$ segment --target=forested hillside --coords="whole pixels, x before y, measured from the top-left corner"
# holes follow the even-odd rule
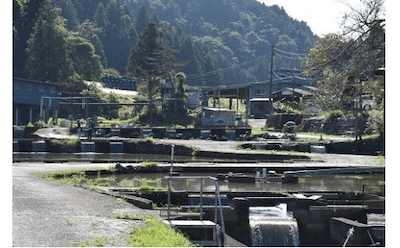
[[[65,30],[71,31],[77,41],[84,42],[76,37],[81,37],[89,41],[93,46],[104,69],[113,68],[124,74],[130,52],[138,35],[146,26],[148,22],[153,22],[162,30],[166,44],[175,50],[176,63],[185,66],[175,68],[176,72],[183,71],[187,76],[187,84],[192,85],[228,85],[264,81],[269,79],[270,50],[272,45],[281,50],[295,54],[305,54],[315,43],[316,38],[306,23],[297,21],[288,16],[284,10],[276,6],[268,7],[254,0],[95,0],[52,0],[53,5],[61,9],[60,14],[64,19]],[[31,0],[27,2],[14,0],[14,51],[15,62],[14,67],[14,75],[22,77],[36,79],[26,66],[27,62],[32,54],[27,55],[28,41],[32,34],[38,11],[38,4],[44,0]],[[296,63],[292,63],[289,67],[300,69],[299,59]],[[88,51],[89,56],[95,57]]]

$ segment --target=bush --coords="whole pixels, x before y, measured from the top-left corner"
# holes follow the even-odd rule
[[[182,233],[160,222],[154,217],[145,217],[144,221],[147,225],[132,230],[131,235],[127,240],[128,244],[133,247],[193,247],[189,239],[185,237]]]
[[[375,110],[370,112],[368,117],[367,122],[366,128],[364,132],[367,134],[375,134],[382,133],[384,130],[384,119],[383,114],[381,111]]]
[[[334,119],[335,118],[339,118],[344,116],[344,114],[342,110],[332,110],[330,111],[329,111],[323,114],[324,115],[326,120]]]

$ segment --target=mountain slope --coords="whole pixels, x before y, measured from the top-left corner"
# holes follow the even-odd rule
[[[191,62],[187,67],[179,69],[185,72],[188,76],[188,85],[228,85],[269,80],[270,53],[272,45],[283,51],[294,54],[305,54],[315,43],[316,37],[305,23],[294,20],[283,9],[276,6],[266,6],[254,0],[106,0],[53,0],[61,7],[71,29],[77,28],[78,24],[73,27],[74,23],[81,23],[87,18],[103,30],[96,39],[91,38],[92,43],[95,43],[97,53],[101,55],[104,67],[113,67],[124,73],[128,55],[138,33],[143,29],[147,22],[155,22],[163,30],[167,44],[177,50],[176,57],[177,61],[185,60]],[[284,61],[275,61],[290,69],[301,69],[301,59],[289,63]]]

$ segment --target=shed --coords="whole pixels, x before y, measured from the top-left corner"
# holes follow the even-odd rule
[[[222,108],[221,108],[200,107],[196,109],[197,116],[196,120],[196,124],[202,126],[235,126],[235,111],[230,109]]]
[[[17,78],[13,78],[13,115],[14,113],[13,124],[16,125],[25,125],[29,122],[33,123],[34,121],[38,120],[40,113],[40,108],[41,102],[43,97],[58,97],[59,91],[59,85],[48,82],[45,82],[32,80]],[[57,116],[57,112],[59,107],[59,103],[58,99],[51,100],[50,98],[46,101],[42,102],[44,107],[43,111],[44,119],[47,120],[51,116]]]
[[[255,117],[258,118],[265,118],[265,117],[268,113],[269,115],[270,103],[271,105],[270,98],[254,98],[250,99],[250,114]]]

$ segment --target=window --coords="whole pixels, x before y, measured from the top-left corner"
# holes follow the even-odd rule
[[[33,87],[32,89],[32,84],[31,83],[27,83],[26,88],[28,91],[32,91]]]
[[[264,89],[257,89],[256,91],[256,95],[259,95],[257,96],[262,95],[266,95],[266,90]]]
[[[55,87],[53,86],[51,86],[50,91],[52,93],[57,93],[55,91]]]
[[[44,92],[45,90],[44,91],[44,87],[45,86],[41,85],[39,87],[39,92]]]

